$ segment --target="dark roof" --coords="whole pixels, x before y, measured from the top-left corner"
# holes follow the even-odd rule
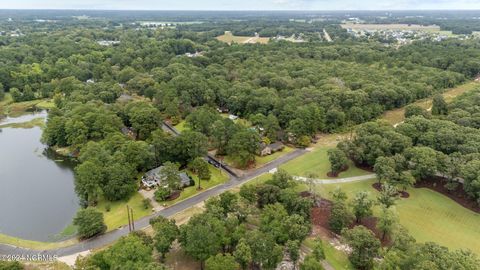
[[[284,144],[281,142],[277,142],[270,144],[266,147],[268,147],[273,150],[279,150],[283,148],[284,148]]]

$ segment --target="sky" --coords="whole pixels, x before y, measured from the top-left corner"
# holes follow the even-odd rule
[[[403,10],[426,9],[434,10],[441,9],[480,9],[480,0],[0,0],[0,9],[104,9],[108,10],[113,9],[136,10]]]

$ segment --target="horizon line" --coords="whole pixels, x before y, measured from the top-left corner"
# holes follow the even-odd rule
[[[299,9],[126,9],[118,8],[120,9],[86,8],[0,8],[0,11],[56,11],[182,11],[213,12],[211,11],[220,12],[228,12],[232,11],[241,12],[250,12],[254,11],[263,12],[296,11],[294,12],[330,12],[334,11],[341,12],[374,11],[382,12],[395,11],[480,11],[480,8],[476,9],[411,9],[346,9],[326,9],[322,10],[318,9],[313,10]]]

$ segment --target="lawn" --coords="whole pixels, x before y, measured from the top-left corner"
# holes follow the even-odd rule
[[[148,215],[152,214],[152,208],[145,209],[143,205],[143,198],[141,194],[137,192],[127,201],[109,202],[105,200],[100,200],[100,201],[95,208],[104,214],[105,223],[107,226],[107,232],[118,228],[124,225],[128,224],[128,219],[126,205],[133,209],[134,220],[137,220]],[[110,211],[106,211],[107,205],[110,207]]]
[[[328,179],[327,173],[330,171],[330,164],[327,152],[332,147],[315,147],[312,151],[290,161],[284,164],[280,167],[288,172],[293,175],[298,176],[306,176],[310,172],[317,174],[319,179]],[[358,168],[354,166],[353,162],[349,161],[348,165],[349,169],[339,174],[339,178],[365,175],[372,173]]]
[[[204,191],[220,184],[224,183],[228,181],[228,177],[225,173],[211,165],[209,167],[212,176],[210,180],[202,180],[200,184],[201,184],[202,190],[197,190],[199,178],[195,175],[191,174],[195,182],[195,186],[191,186],[186,188],[182,191],[180,196],[176,199],[171,201],[164,202],[160,202],[161,205],[169,206],[193,196]]]
[[[323,246],[326,259],[326,260],[334,269],[339,270],[347,270],[354,269],[349,260],[347,255],[345,253],[334,248],[332,245],[325,241],[323,241]],[[312,249],[314,248],[314,238],[307,238],[304,242],[303,244],[309,248]]]
[[[480,226],[480,215],[463,207],[447,197],[441,194],[425,188],[409,188],[410,198],[399,200],[396,207],[400,217],[400,223],[408,229],[412,236],[420,242],[432,241],[448,247],[453,250],[458,249],[470,249],[475,253],[480,255]],[[328,193],[338,186],[348,194],[349,198],[352,198],[356,192],[364,190],[369,191],[372,197],[378,192],[370,186],[375,180],[356,182],[336,185],[321,185],[317,187],[318,193],[328,198]],[[298,189],[307,189],[304,185]]]
[[[274,153],[270,155],[264,156],[257,156],[256,159],[256,167],[260,167],[264,165],[289,153],[295,150],[294,148],[286,146],[282,151],[279,151]]]
[[[11,236],[0,234],[0,243],[20,247],[33,249],[38,250],[46,250],[59,248],[73,245],[74,244],[78,243],[78,240],[76,238],[72,238],[64,241],[56,242],[42,242],[22,239]]]

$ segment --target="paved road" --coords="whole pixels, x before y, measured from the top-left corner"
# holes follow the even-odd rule
[[[136,221],[135,226],[136,230],[148,227],[150,218],[160,216],[170,217],[203,201],[211,197],[238,186],[263,174],[268,172],[286,162],[304,154],[308,151],[299,149],[285,155],[261,168],[251,172],[240,178],[232,178],[226,183],[212,188],[187,199],[153,214]],[[47,255],[60,257],[74,254],[88,250],[102,247],[111,243],[123,236],[129,234],[128,225],[113,231],[112,231],[89,240],[83,241],[74,245],[62,248],[49,250],[37,250],[21,248],[9,245],[0,244],[0,255]]]

